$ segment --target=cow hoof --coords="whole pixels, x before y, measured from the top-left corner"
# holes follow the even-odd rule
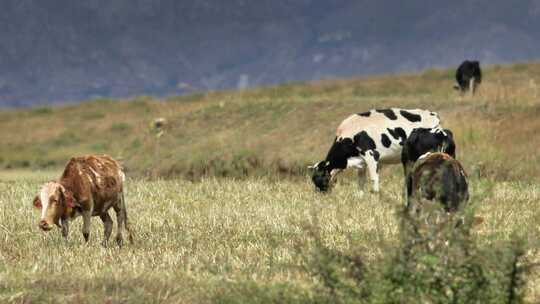
[[[88,242],[89,240],[89,233],[83,233],[83,236],[85,240],[85,242]]]
[[[123,238],[121,237],[117,237],[116,240],[117,245],[120,247],[124,246],[123,245]]]
[[[101,245],[102,247],[107,248],[107,243],[108,245],[107,241],[102,241]]]

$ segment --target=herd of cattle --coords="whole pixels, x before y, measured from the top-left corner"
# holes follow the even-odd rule
[[[419,202],[426,200],[439,202],[446,212],[456,211],[469,198],[467,177],[461,165],[455,158],[456,148],[452,132],[441,127],[439,114],[428,110],[391,108],[373,110],[352,115],[343,120],[337,129],[335,139],[325,159],[310,167],[313,171],[312,180],[318,191],[327,192],[334,182],[337,174],[347,168],[356,168],[358,172],[359,185],[362,191],[367,171],[372,183],[372,191],[379,192],[379,169],[382,164],[393,164],[401,162],[403,166],[407,199],[407,210],[418,207]],[[113,222],[107,211],[112,207],[116,213],[117,221],[116,243],[122,247],[124,228],[132,242],[132,234],[129,228],[123,190],[124,186],[125,176],[119,163],[107,155],[89,155],[72,158],[67,164],[60,178],[44,184],[33,202],[34,206],[41,209],[39,227],[44,231],[49,231],[55,225],[61,228],[62,234],[67,239],[69,232],[69,222],[79,215],[83,218],[82,232],[85,242],[89,240],[91,216],[99,216],[104,224],[104,238],[102,244],[106,246],[112,231]],[[477,61],[465,61],[458,69],[456,75],[460,90],[465,91],[469,89],[473,92],[481,80],[480,68]]]

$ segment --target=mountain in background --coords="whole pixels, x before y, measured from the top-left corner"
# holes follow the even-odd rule
[[[539,58],[540,42],[540,0],[507,1],[503,0],[432,1],[356,0],[226,0],[96,0],[74,1],[7,0],[2,2],[0,14],[0,106],[17,106],[74,101],[100,97],[125,97],[137,95],[174,95],[198,91],[278,83],[296,80],[308,80],[424,69],[428,67],[457,65],[466,58],[478,59],[484,64],[518,61]]]

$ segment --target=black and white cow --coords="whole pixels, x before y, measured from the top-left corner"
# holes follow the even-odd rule
[[[455,158],[456,148],[453,138],[453,134],[449,129],[433,128],[419,128],[414,129],[406,141],[403,147],[401,158],[404,170],[404,176],[407,177],[408,173],[416,161],[423,155],[429,152],[443,152]]]
[[[309,168],[314,169],[312,180],[317,188],[321,191],[327,191],[335,177],[339,172],[349,167],[358,168],[359,185],[362,190],[364,184],[366,167],[373,184],[373,192],[379,192],[379,186],[378,167],[380,163],[400,163],[402,148],[413,129],[422,127],[427,128],[436,128],[440,126],[440,119],[437,113],[425,110],[415,109],[406,109],[390,108],[392,109],[375,110],[351,115],[342,122],[337,129],[335,140],[328,153],[325,160],[317,163]]]
[[[480,67],[479,61],[472,61],[464,60],[458,68],[455,75],[457,83],[454,87],[455,89],[459,90],[463,93],[470,91],[474,96],[477,86],[482,82],[482,75]]]

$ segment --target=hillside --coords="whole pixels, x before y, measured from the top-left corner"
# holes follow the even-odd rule
[[[160,99],[141,97],[131,100],[94,100],[75,105],[0,111],[0,303],[363,303],[414,302],[419,298],[431,303],[475,302],[488,303],[540,303],[540,211],[540,170],[539,101],[540,63],[527,63],[488,67],[478,96],[461,98],[452,89],[452,70],[429,70],[421,73],[314,82]],[[457,143],[457,154],[468,174],[470,199],[458,216],[435,213],[437,219],[453,219],[445,229],[429,229],[429,241],[410,233],[408,244],[403,212],[403,176],[401,166],[388,166],[381,171],[381,193],[359,192],[355,177],[343,175],[329,194],[315,192],[306,172],[306,165],[322,159],[330,146],[337,123],[351,113],[392,106],[429,108],[440,112],[444,125],[453,130]],[[111,239],[105,249],[101,244],[104,228],[100,217],[92,217],[90,240],[86,244],[81,233],[83,219],[73,220],[68,240],[63,239],[59,228],[46,233],[39,230],[40,211],[30,205],[42,184],[56,177],[70,156],[84,153],[107,153],[121,160],[127,168],[125,199],[135,241],[119,249]],[[400,257],[416,247],[426,248],[416,261]],[[162,135],[150,127],[155,118],[167,119]],[[430,248],[431,240],[438,240],[441,247]]]
[[[159,0],[69,1],[9,0],[3,2],[0,19],[0,106],[19,106],[76,101],[100,97],[120,97],[144,95],[165,96],[201,91],[281,83],[294,80],[311,80],[423,69],[434,66],[455,66],[466,58],[476,58],[487,64],[537,59],[540,42],[537,38],[540,25],[540,6],[537,0],[510,2],[505,0],[447,1],[433,1],[411,0],[397,4],[390,0],[375,1],[315,0],[273,1]]]
[[[429,70],[421,73],[339,80],[287,84],[279,86],[176,97],[159,100],[146,97],[118,101],[102,99],[61,107],[43,107],[19,110],[4,110],[0,112],[0,167],[6,169],[60,169],[72,155],[87,153],[106,153],[122,160],[131,176],[151,176],[196,178],[203,175],[227,176],[264,175],[271,173],[296,174],[304,172],[305,166],[323,158],[332,141],[335,129],[341,120],[351,113],[386,107],[427,108],[440,112],[445,127],[455,130],[459,157],[471,173],[503,180],[539,180],[540,172],[540,138],[536,133],[540,125],[540,104],[537,85],[540,81],[540,63],[526,63],[485,68],[485,80],[477,96],[462,98],[452,89],[453,70]],[[165,118],[167,122],[163,135],[158,138],[150,126],[155,118]]]

